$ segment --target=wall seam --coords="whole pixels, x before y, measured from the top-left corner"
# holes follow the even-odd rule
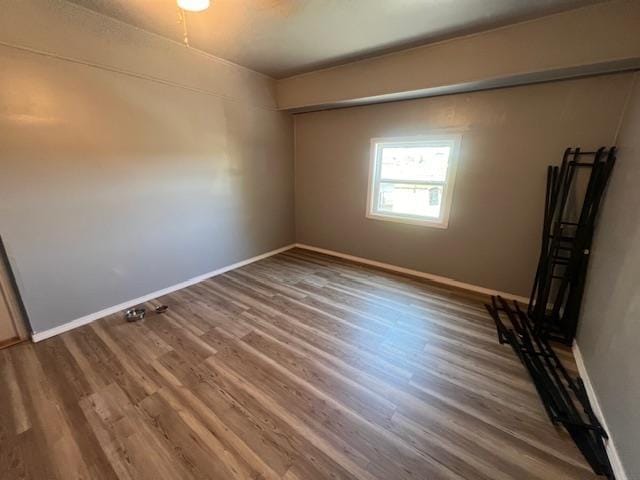
[[[630,87],[627,94],[622,110],[614,136],[613,145],[617,145],[621,129],[625,119],[629,106],[631,102],[632,95],[639,80],[640,76],[638,72],[634,73],[632,81],[630,83]]]
[[[148,81],[164,85],[183,89],[189,91],[215,97],[245,105],[251,108],[269,111],[280,111],[275,107],[271,107],[254,103],[221,93],[203,89],[164,79],[163,78],[127,70],[112,66],[66,56],[29,47],[0,41],[0,46],[36,55],[42,56],[56,60],[84,66]]]

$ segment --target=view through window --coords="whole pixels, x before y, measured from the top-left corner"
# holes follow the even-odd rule
[[[447,226],[454,177],[457,152],[460,140],[460,136],[445,136],[441,137],[425,137],[414,139],[372,139],[372,159],[368,217],[436,226],[443,228]]]

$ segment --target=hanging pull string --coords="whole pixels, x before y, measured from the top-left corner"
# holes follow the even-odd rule
[[[184,10],[180,8],[178,8],[178,23],[181,23],[183,27],[183,42],[188,49],[190,47],[188,33],[186,15]]]

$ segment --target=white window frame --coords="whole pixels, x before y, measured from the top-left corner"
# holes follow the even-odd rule
[[[371,138],[371,145],[368,193],[366,217],[371,219],[410,224],[444,229],[448,228],[448,224],[452,201],[462,135],[448,133],[439,135],[435,134],[416,137]],[[410,180],[393,182],[398,183],[434,185],[443,185],[442,204],[439,218],[431,218],[415,215],[384,212],[376,209],[377,201],[379,197],[381,153],[383,148],[391,146],[395,147],[412,146],[447,146],[451,147],[446,178],[444,182],[424,181],[418,181]]]

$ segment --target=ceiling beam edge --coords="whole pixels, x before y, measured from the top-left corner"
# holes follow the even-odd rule
[[[376,104],[405,101],[447,95],[466,93],[488,90],[576,79],[580,78],[636,71],[640,71],[640,57],[604,62],[596,64],[561,68],[549,70],[462,83],[388,94],[330,102],[294,108],[282,108],[281,110],[295,114]]]

